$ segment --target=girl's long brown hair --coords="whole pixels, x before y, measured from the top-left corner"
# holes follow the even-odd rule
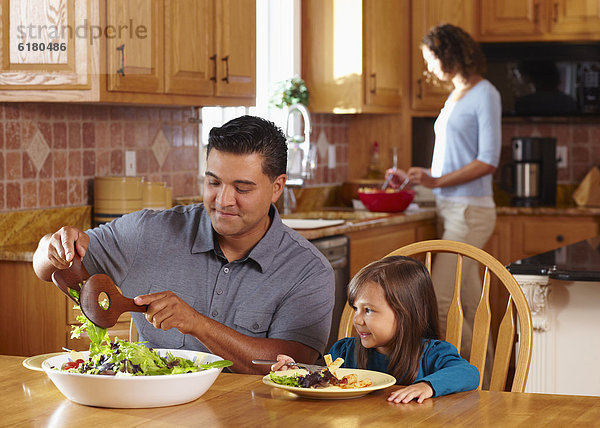
[[[419,261],[408,257],[400,256],[391,256],[372,263],[366,266],[357,273],[351,281],[348,287],[348,302],[353,306],[359,292],[366,283],[373,282],[377,283],[382,287],[386,300],[395,314],[396,326],[396,334],[388,346],[391,350],[389,357],[388,373],[392,374],[401,384],[407,385],[412,383],[416,378],[420,361],[424,348],[423,339],[440,339],[437,303],[431,279],[426,267]],[[358,368],[366,368],[369,352],[375,352],[365,348],[358,339],[356,347]]]

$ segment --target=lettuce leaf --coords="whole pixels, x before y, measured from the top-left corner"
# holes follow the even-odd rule
[[[279,376],[274,373],[277,373],[272,371],[269,376],[272,381],[278,384],[290,386],[295,387],[301,387],[300,379],[300,375],[288,376]]]

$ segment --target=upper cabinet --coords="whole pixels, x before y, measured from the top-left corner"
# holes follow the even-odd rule
[[[106,38],[107,90],[102,96],[108,101],[202,105],[251,105],[255,104],[256,71],[256,5],[254,0],[107,0],[106,15],[106,24],[119,28],[129,26],[135,28],[132,33],[125,32],[121,38]],[[140,36],[136,35],[140,28],[145,29]]]
[[[480,41],[533,41],[600,40],[600,3],[596,0],[479,0],[480,28]]]
[[[107,91],[115,91],[149,93],[164,93],[164,38],[163,11],[165,7],[163,0],[108,0],[106,4],[106,28],[114,28],[114,36],[106,36],[107,80]],[[181,0],[174,3],[182,3]]]
[[[71,98],[77,101],[92,100],[94,91],[94,69],[97,76],[97,63],[93,55],[94,48],[87,24],[98,17],[98,7],[90,1],[56,0],[1,0],[0,5],[0,28],[2,39],[2,47],[0,51],[0,100],[23,100],[41,90],[54,90],[53,99],[58,101]]]
[[[184,105],[254,105],[256,89],[256,0],[106,0],[99,2],[87,0],[35,0],[7,0],[1,0],[1,35],[9,49],[0,49],[0,100],[39,101],[76,101]],[[50,28],[58,28],[58,32],[50,32]]]
[[[310,110],[314,112],[353,113],[368,112],[395,113],[401,110],[405,90],[406,62],[408,55],[407,31],[409,27],[408,16],[408,1],[346,0],[342,2],[333,0],[302,0],[302,75],[310,92]]]
[[[412,0],[412,28],[411,51],[412,64],[411,79],[411,109],[437,113],[442,107],[449,93],[449,88],[427,78],[426,67],[420,47],[423,36],[434,26],[444,23],[450,23],[462,28],[474,37],[474,19],[475,7],[474,0]]]

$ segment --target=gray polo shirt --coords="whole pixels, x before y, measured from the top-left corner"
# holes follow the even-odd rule
[[[178,207],[163,211],[145,210],[126,215],[111,222],[86,232],[90,237],[90,244],[83,263],[90,274],[105,273],[111,277],[128,298],[170,289],[197,311],[247,336],[298,341],[323,353],[328,339],[334,302],[334,275],[331,266],[322,254],[303,237],[283,224],[274,206],[269,210],[273,221],[266,234],[244,258],[229,263],[220,249],[209,217],[202,204]],[[176,328],[165,331],[154,328],[141,313],[131,313],[142,340],[148,341],[150,346],[160,348],[180,348],[207,351],[206,347],[195,337],[181,334]]]

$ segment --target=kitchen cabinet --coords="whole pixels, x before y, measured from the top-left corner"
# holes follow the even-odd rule
[[[153,93],[164,93],[164,73],[163,12],[165,8],[165,0],[106,0],[106,25],[116,27],[115,37],[106,38],[107,76],[107,91]]]
[[[411,70],[411,107],[415,110],[429,111],[437,114],[442,107],[449,93],[450,86],[441,84],[426,76],[427,67],[423,59],[420,47],[423,36],[428,32],[431,27],[444,23],[449,23],[459,26],[474,37],[474,25],[475,7],[474,0],[412,0],[412,9],[411,54],[412,61]]]
[[[310,111],[320,113],[387,113],[400,112],[405,91],[406,61],[408,50],[408,1],[346,0],[342,4],[333,0],[303,0],[302,5],[302,75],[310,92]]]
[[[106,0],[102,2],[58,0],[44,2],[34,7],[31,0],[2,0],[1,5],[2,35],[9,49],[0,50],[0,100],[29,101],[72,101],[177,105],[255,105],[256,81],[256,0]],[[29,39],[18,45],[23,25],[28,32],[41,33],[46,42],[52,25],[59,27],[68,26],[73,32],[65,31],[65,39],[58,38],[59,51],[34,51]],[[18,46],[25,46],[21,52]]]
[[[479,37],[481,41],[553,41],[576,40],[600,40],[600,5],[597,1],[587,0],[531,0],[527,1],[517,0],[479,0],[479,20],[480,24]]]
[[[596,216],[526,215],[498,215],[494,231],[484,249],[505,265],[518,260],[536,255],[586,239],[600,235],[600,217]]]
[[[0,52],[0,101],[35,101],[39,100],[62,101],[91,101],[98,95],[97,66],[98,44],[91,44],[90,33],[85,31],[87,22],[98,22],[98,4],[89,0],[74,1],[64,0],[37,2],[30,0],[1,0],[0,5],[0,25],[2,40],[2,48]]]
[[[38,279],[33,270],[31,262],[11,261],[0,261],[0,338],[0,354],[28,356],[61,351],[63,346],[70,349],[85,350],[89,349],[89,340],[83,334],[81,339],[70,339],[71,325],[78,323],[75,317],[79,311],[73,309],[74,303],[69,299],[53,284]],[[117,324],[108,331],[112,340],[116,336],[122,339],[128,339],[130,314],[125,312],[120,318]]]
[[[346,233],[350,239],[350,277],[354,275],[363,267],[369,263],[379,259],[391,252],[401,247],[420,240],[431,239],[435,239],[436,233],[434,220],[424,220],[420,221],[378,227]]]
[[[119,27],[131,22],[148,29],[146,37],[138,38],[107,39],[107,69],[108,83],[105,95],[107,100],[150,103],[217,105],[251,105],[255,104],[256,66],[256,9],[254,0],[170,0],[122,1],[108,0],[106,13],[107,22]]]

